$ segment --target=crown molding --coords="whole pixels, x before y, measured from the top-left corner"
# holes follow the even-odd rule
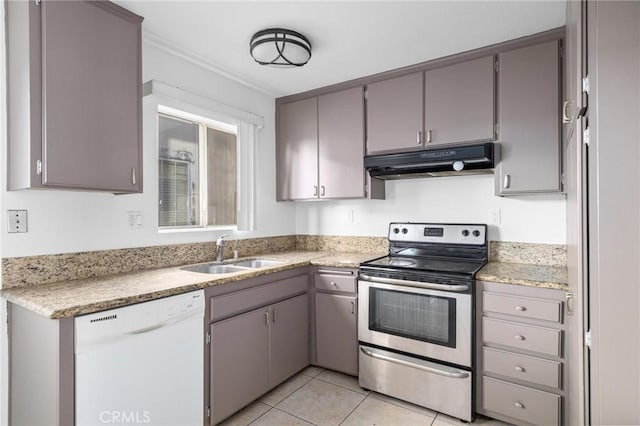
[[[215,73],[268,96],[275,98],[282,95],[281,91],[273,87],[256,82],[251,79],[212,61],[202,55],[179,46],[152,32],[143,30],[142,39],[143,43],[152,46],[172,55],[180,58],[200,67]]]

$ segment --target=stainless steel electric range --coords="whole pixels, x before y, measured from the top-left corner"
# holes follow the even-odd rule
[[[474,349],[474,290],[475,274],[487,261],[488,249],[486,224],[391,223],[389,229],[389,255],[360,264],[358,286],[359,297],[358,318],[359,361],[359,378],[360,386],[423,406],[471,422],[474,415],[473,393]]]

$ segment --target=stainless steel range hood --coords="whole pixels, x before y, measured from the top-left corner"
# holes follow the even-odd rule
[[[497,163],[497,146],[493,143],[480,144],[423,150],[413,152],[364,156],[364,164],[371,177],[382,179],[397,179],[423,177],[446,176],[493,173],[493,169]]]

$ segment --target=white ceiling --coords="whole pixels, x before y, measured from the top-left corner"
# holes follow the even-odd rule
[[[562,26],[565,21],[565,0],[527,1],[382,1],[370,2],[358,1],[318,2],[296,1],[281,2],[265,1],[166,1],[122,0],[117,3],[145,17],[143,28],[145,40],[180,51],[233,78],[273,96],[283,96],[432,59]],[[271,27],[283,27],[299,31],[308,37],[314,49],[309,63],[301,68],[286,69],[261,66],[254,62],[249,55],[249,41],[254,32]]]

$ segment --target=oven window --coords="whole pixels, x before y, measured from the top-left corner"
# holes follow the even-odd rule
[[[369,329],[380,332],[450,347],[456,347],[456,300],[451,298],[375,288],[370,288],[369,317]]]

